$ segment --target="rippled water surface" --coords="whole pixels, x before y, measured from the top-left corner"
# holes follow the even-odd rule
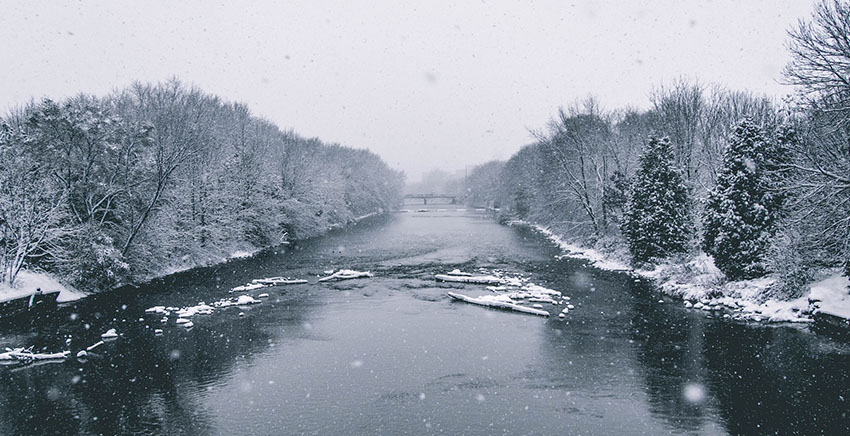
[[[733,323],[688,310],[671,300],[661,305],[649,286],[623,274],[598,271],[571,260],[554,260],[558,251],[538,235],[522,229],[500,226],[482,212],[437,210],[435,205],[429,212],[408,212],[364,222],[317,239],[218,267],[182,273],[139,289],[96,295],[31,324],[1,327],[0,345],[79,350],[99,340],[99,334],[114,326],[122,336],[101,346],[85,360],[0,368],[0,434],[248,434],[387,435],[410,434],[526,435],[791,434],[850,435],[850,347],[799,327]],[[449,289],[474,295],[486,293],[482,286],[437,284],[432,275],[456,268],[470,271],[482,268],[526,275],[532,282],[562,291],[577,306],[564,320],[491,310],[450,300],[444,295]],[[310,279],[310,284],[262,289],[249,294],[270,293],[264,303],[245,308],[232,307],[196,317],[190,331],[143,312],[153,305],[186,306],[233,296],[227,290],[256,278],[281,275]],[[340,268],[373,271],[375,278],[316,284],[323,271]],[[154,328],[164,328],[163,336],[154,336]]]

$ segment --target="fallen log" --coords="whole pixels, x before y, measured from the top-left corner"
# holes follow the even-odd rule
[[[477,284],[494,285],[498,285],[503,283],[502,279],[494,276],[466,276],[443,274],[436,274],[434,278],[438,281],[451,282]]]
[[[321,278],[317,281],[322,282],[337,280],[344,280],[351,279],[372,277],[374,275],[369,272],[363,272],[351,270],[342,269],[328,276]]]
[[[446,294],[453,299],[468,303],[482,306],[509,310],[537,315],[546,317],[550,316],[549,311],[522,306],[511,302],[509,298],[502,296],[497,296],[487,295],[480,297],[470,297],[465,295],[449,292]]]
[[[70,351],[66,351],[54,353],[33,353],[31,350],[20,348],[9,349],[5,352],[0,354],[0,360],[14,360],[24,362],[28,362],[40,360],[46,360],[65,359],[70,353]]]
[[[286,285],[305,284],[309,281],[302,279],[293,279],[286,277],[272,277],[270,278],[256,279],[252,280],[252,284],[258,284],[266,286],[275,286]]]

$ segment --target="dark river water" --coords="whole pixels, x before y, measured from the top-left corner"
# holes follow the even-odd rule
[[[0,327],[0,346],[19,346],[76,351],[93,343],[110,327],[122,336],[96,349],[84,362],[72,357],[63,362],[0,367],[0,434],[385,435],[447,434],[452,435],[785,435],[850,435],[850,345],[808,332],[806,327],[736,323],[688,310],[670,299],[663,305],[649,285],[622,274],[594,270],[575,260],[555,260],[558,250],[532,231],[498,225],[484,213],[435,210],[428,212],[410,212],[369,220],[323,237],[220,266],[178,274],[137,289],[96,295],[31,324]],[[432,276],[455,268],[499,270],[528,276],[532,282],[564,292],[576,307],[563,319],[498,311],[449,300],[447,290],[481,295],[483,286],[440,284]],[[282,275],[309,279],[311,284],[262,289],[271,296],[248,308],[233,307],[194,317],[190,331],[143,312],[152,305],[185,306],[232,296],[227,290],[256,278]],[[375,278],[316,284],[323,271],[340,268],[373,271]]]

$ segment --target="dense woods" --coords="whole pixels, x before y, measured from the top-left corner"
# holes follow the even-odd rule
[[[779,286],[793,294],[818,269],[841,267],[850,272],[850,99],[850,5],[845,1],[825,0],[817,5],[814,16],[789,31],[791,60],[783,75],[801,92],[782,104],[753,94],[682,79],[651,93],[649,110],[605,110],[592,98],[559,111],[532,142],[503,163],[489,163],[471,171],[469,199],[476,204],[490,203],[500,208],[504,219],[522,219],[551,227],[561,234],[604,247],[628,247],[635,262],[657,261],[684,250],[693,256],[704,250],[729,279],[748,279],[771,273],[779,277]]]
[[[243,104],[227,102],[174,80],[157,84],[136,84],[102,98],[82,95],[63,101],[43,100],[14,111],[0,121],[0,265],[5,283],[13,283],[21,268],[41,269],[55,274],[76,287],[88,290],[103,290],[193,266],[219,262],[238,251],[245,252],[319,234],[365,215],[387,211],[399,204],[404,175],[390,168],[374,153],[301,137],[253,115]]]

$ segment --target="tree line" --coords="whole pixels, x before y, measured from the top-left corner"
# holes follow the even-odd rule
[[[583,238],[587,243],[627,247],[635,263],[653,262],[683,253],[692,255],[701,250],[713,256],[716,265],[730,279],[749,279],[772,273],[779,277],[780,288],[796,293],[817,269],[841,267],[850,275],[850,29],[850,4],[842,0],[821,0],[811,18],[802,20],[788,32],[791,61],[784,71],[785,81],[798,87],[799,93],[781,104],[764,97],[683,79],[653,91],[649,110],[626,109],[605,111],[593,97],[560,111],[540,131],[534,132],[534,140],[505,162],[491,162],[475,168],[469,174],[467,199],[475,204],[499,207],[505,219],[518,218],[554,227],[565,235]]]
[[[361,216],[389,210],[400,203],[404,177],[371,152],[322,142],[286,131],[255,115],[243,104],[231,103],[175,80],[156,84],[138,83],[100,98],[83,94],[63,101],[42,100],[14,110],[0,120],[0,264],[5,282],[13,284],[21,268],[34,268],[52,272],[79,289],[100,290],[157,276],[178,269],[218,262],[237,251],[248,251],[321,234],[332,227],[347,224]]]

